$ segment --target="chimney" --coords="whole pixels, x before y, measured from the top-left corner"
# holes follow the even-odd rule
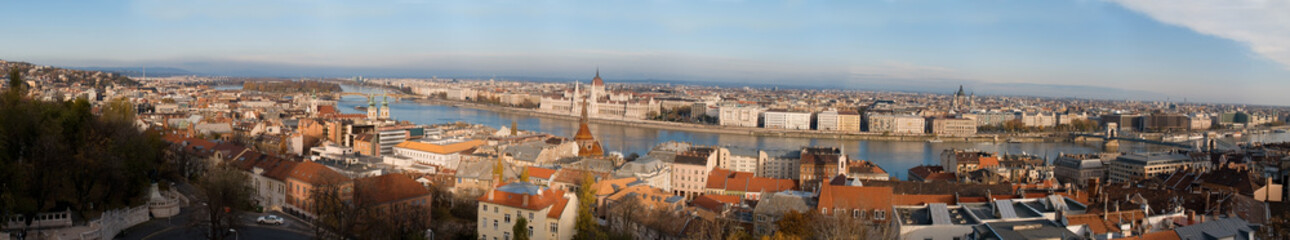
[[[1194,210],[1188,210],[1188,214],[1187,219],[1189,224],[1194,223],[1196,220],[1196,215]]]
[[[531,195],[525,194],[522,199],[522,206],[524,207],[528,207],[529,203],[529,202]]]
[[[493,201],[494,199],[495,191],[497,190],[492,190],[488,192],[488,199],[489,201]]]

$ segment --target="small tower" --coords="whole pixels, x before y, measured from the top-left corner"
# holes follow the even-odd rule
[[[388,96],[383,96],[382,107],[381,105],[379,116],[380,114],[380,119],[390,119],[390,111],[388,99]]]
[[[370,95],[368,97],[369,102],[368,100],[367,116],[369,120],[373,120],[377,119],[378,115],[378,110],[375,105],[374,98],[374,96]]]

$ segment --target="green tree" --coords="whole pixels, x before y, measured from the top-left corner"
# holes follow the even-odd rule
[[[17,68],[12,68],[8,73],[8,81],[9,92],[14,95],[19,96],[25,95],[25,84],[21,76],[21,71]]]
[[[529,240],[531,236],[528,230],[528,224],[527,220],[523,217],[519,217],[512,229],[513,234],[512,240]]]
[[[579,186],[577,194],[578,202],[578,209],[576,218],[575,233],[573,239],[577,240],[604,239],[608,237],[606,233],[599,227],[595,219],[594,212],[596,197],[595,189],[591,187],[596,182],[591,174],[587,172],[584,176]]]

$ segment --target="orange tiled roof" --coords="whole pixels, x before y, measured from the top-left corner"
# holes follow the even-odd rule
[[[355,179],[355,191],[363,196],[355,200],[361,204],[382,204],[414,198],[427,196],[431,193],[424,186],[407,176],[400,174],[387,174],[379,176]]]
[[[1130,237],[1124,238],[1116,238],[1119,239],[1124,239],[1147,240],[1181,240],[1181,238],[1175,231],[1169,230],[1165,230]]]
[[[797,187],[796,182],[790,179],[780,179],[761,177],[755,177],[753,173],[747,172],[735,172],[720,168],[715,168],[709,175],[706,184],[706,188],[711,189],[722,189],[728,191],[755,192],[760,192],[764,191],[770,193],[791,190]]]
[[[739,196],[724,195],[710,194],[697,197],[696,199],[691,202],[695,206],[715,212],[721,211],[723,206],[730,204],[737,204],[741,201]]]
[[[565,192],[561,190],[551,189],[536,189],[538,194],[516,193],[501,190],[501,188],[516,187],[522,188],[527,187],[537,188],[536,186],[528,183],[511,183],[492,190],[476,199],[476,201],[532,210],[539,210],[544,208],[551,207],[548,213],[548,218],[559,218],[570,199],[565,197]],[[526,197],[528,200],[528,204],[524,204]]]
[[[840,208],[847,210],[861,209],[862,210],[872,210],[879,209],[888,211],[892,208],[893,196],[893,189],[890,187],[872,187],[844,186],[824,185],[822,187],[817,210],[827,208],[827,214],[832,214],[832,210]]]
[[[289,178],[296,179],[300,181],[315,185],[332,184],[351,180],[349,178],[321,164],[308,161],[297,163],[288,176]]]
[[[556,173],[556,170],[547,168],[535,167],[530,166],[526,168],[526,170],[531,178],[539,178],[543,179],[552,180],[552,176]]]
[[[394,146],[397,147],[440,154],[452,154],[462,152],[485,144],[486,142],[479,140],[471,140],[469,141],[461,142],[444,145],[412,141],[405,141]]]
[[[615,179],[599,181],[595,183],[591,186],[595,191],[596,195],[609,195],[614,193],[620,190],[628,187],[627,185],[638,180],[635,178],[618,178],[620,179]]]
[[[897,194],[899,195],[893,195],[892,205],[922,205],[932,203],[944,203],[950,205],[955,205],[957,204],[954,199],[954,195],[945,194],[941,195],[924,195],[920,194],[916,195]]]

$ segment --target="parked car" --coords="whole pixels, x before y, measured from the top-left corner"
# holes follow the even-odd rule
[[[284,219],[278,216],[274,215],[265,215],[267,216],[262,216],[258,218],[257,218],[256,222],[260,224],[280,225],[284,223]]]

